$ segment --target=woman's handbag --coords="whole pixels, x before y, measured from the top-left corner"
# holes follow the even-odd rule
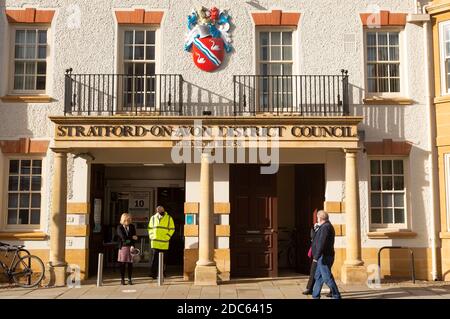
[[[141,253],[139,249],[134,248],[130,250],[130,252],[132,259],[133,263],[138,263],[140,261],[141,257]]]

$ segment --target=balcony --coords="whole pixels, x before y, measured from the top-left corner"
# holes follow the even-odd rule
[[[199,115],[230,116],[282,115],[328,117],[349,115],[349,84],[347,71],[343,70],[341,75],[237,75],[233,76],[233,100],[228,100],[219,107],[203,103],[196,103],[195,98],[201,99],[201,89],[197,87],[196,93],[192,89],[193,84],[184,81],[182,75],[176,74],[138,75],[114,74],[73,74],[68,70],[65,76],[65,90],[64,115],[99,116],[126,115],[185,116]],[[207,90],[208,95],[213,94]]]
[[[309,116],[345,116],[349,115],[349,88],[348,75],[347,71],[342,71],[342,75],[273,75],[269,76],[265,75],[240,75],[234,76],[234,109],[235,115],[252,115],[265,114]]]
[[[65,76],[65,88],[64,115],[94,115],[98,116],[123,115],[164,115],[171,116],[183,114],[183,79],[181,75],[171,74],[158,74],[149,76],[144,75],[108,74],[73,74],[68,70]]]

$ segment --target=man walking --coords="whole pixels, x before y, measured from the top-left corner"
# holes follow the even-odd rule
[[[151,218],[148,226],[148,230],[149,236],[151,243],[151,271],[150,276],[154,279],[156,279],[158,275],[158,267],[159,253],[161,252],[165,255],[169,248],[169,242],[171,238],[175,231],[175,227],[173,219],[165,210],[163,206],[157,206],[156,210],[157,212]],[[166,258],[164,258],[164,262],[163,271],[165,277],[166,263]]]
[[[329,215],[324,211],[322,210],[317,213],[319,227],[313,241],[312,246],[313,261],[317,262],[317,267],[315,275],[315,284],[314,284],[312,297],[316,299],[320,298],[321,289],[324,283],[330,288],[333,299],[340,299],[341,296],[331,271],[332,266],[334,262],[334,246],[335,234],[333,226],[329,221]]]

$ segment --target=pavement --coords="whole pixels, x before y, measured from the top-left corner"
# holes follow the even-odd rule
[[[193,282],[185,281],[179,276],[174,276],[167,278],[162,286],[158,286],[157,281],[145,276],[137,276],[134,280],[134,285],[120,285],[120,280],[111,276],[105,278],[102,286],[97,287],[95,279],[84,281],[77,287],[45,287],[30,289],[16,287],[8,284],[0,284],[0,299],[145,299],[312,299],[311,296],[306,296],[302,294],[307,282],[307,276],[287,276],[276,278],[266,278],[238,279],[222,283],[217,286],[208,286],[202,287],[193,285]],[[431,282],[419,281],[414,284],[409,281],[383,283],[378,287],[371,288],[366,285],[358,286],[350,286],[337,282],[343,298],[360,299],[450,299],[450,282]],[[329,289],[323,289],[323,293],[327,293]]]

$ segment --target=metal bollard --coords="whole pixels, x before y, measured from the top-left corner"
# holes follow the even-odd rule
[[[162,286],[163,285],[164,277],[164,254],[161,252],[159,252],[158,269],[158,286]]]
[[[102,283],[103,275],[103,253],[99,253],[98,258],[98,264],[97,281],[97,287],[98,287],[102,286],[103,282]]]

